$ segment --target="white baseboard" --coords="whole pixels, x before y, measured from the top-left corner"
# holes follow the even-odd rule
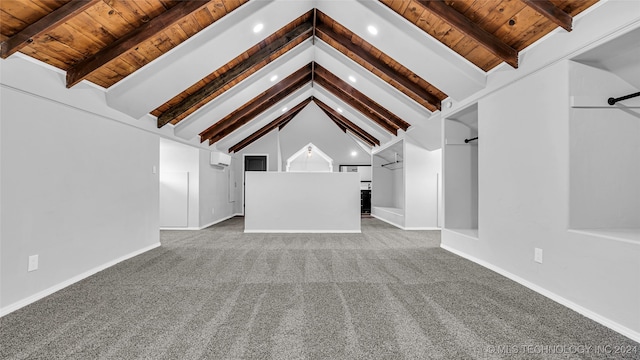
[[[419,231],[426,230],[430,231],[437,230],[441,230],[441,228],[437,227],[405,227],[402,229],[409,231]]]
[[[160,227],[160,230],[176,230],[195,231],[202,230],[206,228],[219,223],[227,220],[236,216],[242,216],[242,214],[238,213],[236,213],[231,215],[214,221],[200,227]]]
[[[266,230],[246,230],[245,228],[244,232],[247,233],[333,233],[361,233],[361,230],[270,230],[272,229]]]
[[[236,216],[241,216],[241,214],[237,213],[226,217],[219,219],[200,227],[196,230],[201,230],[206,228],[217,224],[232,218]]]
[[[558,295],[550,291],[530,282],[501,268],[487,262],[474,257],[445,245],[441,244],[441,248],[475,263],[495,272],[512,280],[544,296],[564,306],[625,336],[636,342],[640,342],[640,333],[596,313]]]
[[[200,228],[196,227],[160,227],[159,230],[180,230],[189,231],[200,230]]]
[[[121,262],[161,246],[160,242],[159,242],[135,251],[96,267],[62,282],[21,300],[4,307],[0,308],[0,317],[4,316],[10,313],[37,301],[58,291],[97,273]]]
[[[400,225],[388,220],[378,216],[379,215],[371,214],[371,216],[377,219],[382,221],[399,228],[403,230],[404,230],[404,227]]]

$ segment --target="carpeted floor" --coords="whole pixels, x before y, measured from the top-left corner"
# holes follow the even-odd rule
[[[202,231],[165,231],[161,233],[162,247],[119,264],[0,319],[0,359],[438,359],[565,359],[640,358],[640,345],[499,275],[439,248],[439,232],[399,230],[372,218],[362,218],[362,234],[243,234],[243,218],[235,218]],[[614,349],[622,349],[625,354],[615,354]]]

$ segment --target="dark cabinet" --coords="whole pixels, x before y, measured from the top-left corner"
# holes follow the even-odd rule
[[[371,190],[361,190],[361,213],[363,214],[367,214],[371,213]]]

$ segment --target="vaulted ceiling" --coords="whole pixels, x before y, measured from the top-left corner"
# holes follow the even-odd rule
[[[483,89],[488,72],[500,66],[517,72],[520,52],[552,31],[571,31],[573,17],[593,5],[597,0],[353,0],[336,1],[316,0],[209,0],[178,1],[172,0],[1,0],[0,5],[0,38],[2,59],[19,52],[65,71],[67,90],[90,83],[103,89],[108,105],[135,118],[152,117],[159,127],[172,127],[174,135],[185,140],[198,139],[222,150],[239,151],[269,132],[284,127],[311,101],[318,105],[339,128],[373,148],[414,126],[424,125],[446,98],[461,99]]]

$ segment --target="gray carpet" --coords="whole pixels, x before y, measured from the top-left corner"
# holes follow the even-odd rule
[[[0,359],[438,359],[565,359],[640,358],[640,345],[505,278],[439,248],[439,232],[404,232],[374,219],[362,219],[363,234],[242,234],[243,218],[235,218],[202,231],[165,231],[161,233],[162,247],[119,264],[0,319]],[[632,350],[625,355],[612,353],[616,346],[627,346]]]

